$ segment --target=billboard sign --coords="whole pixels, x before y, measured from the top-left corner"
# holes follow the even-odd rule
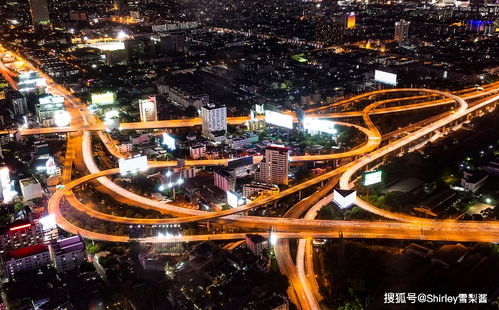
[[[227,194],[227,203],[230,207],[235,208],[239,206],[244,205],[246,202],[246,200],[240,196],[240,195],[233,191],[230,190],[226,192]]]
[[[171,150],[175,150],[176,148],[175,143],[175,139],[172,137],[167,133],[163,133],[163,142],[162,144],[167,146],[167,148]]]
[[[331,134],[335,134],[337,133],[337,129],[335,127],[335,123],[332,121],[314,118],[305,117],[303,124],[304,125],[304,129],[313,132],[322,132]]]
[[[107,105],[114,104],[116,100],[116,97],[114,92],[112,92],[108,91],[110,92],[100,93],[95,93],[91,95],[91,100],[92,104],[99,105]]]
[[[274,125],[290,129],[294,128],[293,127],[293,117],[290,115],[288,115],[272,111],[266,110],[265,113],[265,122]]]
[[[147,169],[148,167],[147,156],[138,156],[140,157],[136,157],[127,159],[120,159],[119,162],[119,170],[121,174],[126,174],[127,172],[138,171],[138,170],[143,171]]]
[[[368,172],[367,172],[363,174],[363,185],[366,186],[367,186],[379,183],[382,181],[382,171],[380,170],[376,170]]]
[[[354,190],[345,190],[335,189],[333,193],[333,202],[335,203],[342,209],[348,208],[354,204],[356,200],[356,191]]]
[[[375,81],[385,84],[396,86],[397,84],[397,76],[396,74],[383,71],[379,70],[375,70],[375,78],[374,76]]]
[[[265,114],[264,104],[256,104],[255,106],[255,110],[256,114],[262,115],[260,114]]]

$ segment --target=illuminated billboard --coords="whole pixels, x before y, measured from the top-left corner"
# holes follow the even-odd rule
[[[354,204],[356,199],[356,191],[354,190],[345,190],[335,189],[333,193],[333,202],[335,203],[342,209],[348,208]]]
[[[266,110],[265,113],[265,122],[274,125],[290,129],[294,128],[293,127],[293,117],[290,115],[288,115],[272,111]]]
[[[45,231],[50,230],[56,227],[56,221],[55,216],[54,214],[50,214],[48,215],[43,217],[39,219],[39,221],[42,225],[43,230]]]
[[[18,193],[14,191],[12,182],[11,182],[9,169],[5,166],[1,168],[0,169],[0,183],[3,200],[4,203],[8,203],[12,201],[13,199],[17,194]]]
[[[335,128],[335,123],[332,121],[314,118],[305,117],[303,124],[305,130],[315,133],[316,132],[322,132],[331,134],[335,134],[338,132]]]
[[[59,110],[54,113],[54,121],[56,125],[56,126],[60,127],[67,126],[69,125],[71,120],[71,116],[69,112],[67,111]]]
[[[375,170],[373,171],[364,173],[363,178],[363,185],[366,186],[367,186],[379,183],[382,181],[382,171],[380,170]]]
[[[175,139],[172,137],[167,133],[163,133],[163,140],[162,144],[167,146],[167,148],[171,150],[175,150],[176,146],[175,145]]]
[[[246,202],[246,200],[240,196],[240,195],[233,191],[230,190],[226,192],[227,194],[227,203],[230,207],[235,208],[239,206],[244,205]]]
[[[48,95],[39,98],[39,103],[42,105],[63,105],[64,103],[64,96],[54,95]]]
[[[99,105],[107,105],[114,104],[116,100],[116,96],[114,92],[106,92],[104,93],[96,93],[91,95],[91,100],[92,104]]]
[[[397,85],[397,75],[395,74],[379,70],[375,70],[375,78],[374,76],[375,81],[394,86]]]
[[[265,112],[264,108],[264,104],[256,104],[255,106],[255,110],[256,114],[264,114]]]
[[[119,170],[121,174],[126,174],[127,172],[138,171],[143,171],[147,169],[148,167],[147,156],[138,156],[140,157],[136,157],[127,159],[120,159],[119,162]]]

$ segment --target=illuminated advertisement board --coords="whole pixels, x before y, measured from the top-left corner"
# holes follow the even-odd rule
[[[342,209],[348,208],[354,204],[356,199],[356,191],[354,190],[345,190],[335,189],[333,193],[333,202],[335,203]]]
[[[375,81],[394,86],[397,85],[397,75],[395,74],[379,70],[375,70]]]
[[[255,107],[255,112],[258,114],[264,114],[265,112],[264,108],[264,104],[256,104]]]
[[[233,191],[227,191],[227,203],[230,207],[235,208],[239,206],[244,205],[246,202],[246,200],[240,196],[240,195]]]
[[[379,183],[382,181],[382,171],[380,170],[375,170],[373,171],[364,173],[363,178],[363,185],[366,186],[367,186]]]
[[[294,128],[293,127],[293,118],[291,115],[287,115],[280,113],[272,111],[266,110],[265,113],[265,122],[274,125],[290,129]]]
[[[68,111],[64,111],[60,110],[54,113],[54,121],[56,125],[56,126],[60,127],[67,126],[69,125],[71,120],[71,116],[69,112]]]
[[[93,94],[91,96],[91,100],[92,104],[99,105],[105,105],[114,104],[116,100],[116,97],[114,92],[107,92],[103,93],[99,93]]]
[[[336,134],[337,130],[335,129],[335,125],[333,121],[326,120],[314,118],[305,117],[303,124],[305,130],[307,130],[313,132],[322,132],[332,134]]]
[[[0,169],[0,184],[3,197],[3,202],[6,203],[10,202],[14,198],[17,193],[13,189],[13,185],[11,182],[9,169],[5,166],[1,168]]]
[[[50,105],[48,104],[59,105],[64,104],[64,96],[54,95],[48,95],[39,98],[39,103],[42,105]]]
[[[162,144],[167,146],[167,148],[171,150],[175,150],[176,146],[175,145],[175,139],[172,137],[167,133],[163,133],[163,140]]]
[[[50,214],[48,215],[43,217],[39,219],[39,221],[42,225],[43,230],[45,231],[50,230],[56,227],[56,221],[55,216],[54,214]]]
[[[119,170],[121,174],[125,174],[128,172],[141,170],[140,171],[146,170],[148,167],[147,156],[138,156],[140,157],[136,157],[128,159],[120,159],[119,162]]]

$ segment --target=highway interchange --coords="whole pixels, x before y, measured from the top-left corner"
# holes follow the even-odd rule
[[[405,214],[393,213],[376,207],[357,197],[356,205],[390,221],[336,221],[314,220],[315,216],[320,208],[330,203],[332,196],[331,191],[336,186],[345,189],[353,188],[356,174],[388,154],[395,154],[410,147],[423,146],[435,132],[447,130],[451,127],[466,120],[468,115],[480,114],[494,108],[499,98],[499,83],[484,85],[482,91],[472,88],[453,93],[423,89],[386,89],[363,94],[328,106],[306,111],[308,116],[320,118],[347,119],[361,118],[362,124],[336,121],[337,125],[354,127],[366,136],[364,143],[347,152],[321,155],[291,157],[291,161],[319,161],[346,158],[338,168],[282,191],[276,195],[236,208],[218,212],[209,212],[194,210],[152,200],[132,193],[112,182],[108,177],[120,173],[118,168],[101,171],[94,162],[91,136],[94,131],[112,155],[123,158],[105,132],[106,126],[88,111],[85,104],[17,54],[10,53],[31,70],[36,70],[45,78],[50,92],[65,96],[67,109],[72,114],[72,122],[70,127],[20,129],[21,134],[67,133],[67,148],[62,177],[64,188],[57,191],[49,200],[49,212],[55,215],[60,228],[93,240],[120,242],[129,242],[128,236],[111,235],[87,230],[76,226],[63,216],[60,207],[66,200],[71,207],[96,219],[123,224],[145,224],[150,225],[213,221],[250,230],[254,229],[265,236],[264,229],[273,229],[278,241],[275,247],[276,257],[282,272],[288,275],[291,283],[290,296],[293,302],[303,309],[318,309],[321,298],[313,270],[312,238],[367,238],[454,241],[474,241],[499,242],[499,222],[462,222],[447,220],[424,219]],[[175,218],[154,219],[128,218],[102,213],[76,199],[72,189],[90,181],[96,188],[123,203],[175,215]],[[439,106],[450,107],[447,111],[403,128],[393,133],[381,133],[371,119],[372,115],[404,112],[409,110],[430,109]],[[320,183],[318,190],[290,208],[285,216],[280,218],[245,216],[244,212],[267,204]],[[196,126],[202,123],[199,118],[140,123],[120,123],[121,129],[152,129]],[[414,93],[414,96],[377,100],[358,111],[340,111],[360,100],[389,93]],[[224,234],[182,236],[182,241],[229,240],[245,238],[245,234]],[[221,166],[227,164],[227,159],[215,160],[185,160],[185,166]],[[16,87],[12,72],[0,62],[0,71],[12,87]],[[299,239],[295,265],[290,253],[288,239]],[[177,161],[150,162],[149,168],[177,167]],[[229,124],[243,124],[248,121],[249,117],[228,118]],[[82,173],[82,177],[72,180],[74,166]],[[143,242],[166,242],[153,238],[148,238]],[[12,134],[13,130],[0,132],[4,134]],[[328,112],[332,108],[336,111]]]

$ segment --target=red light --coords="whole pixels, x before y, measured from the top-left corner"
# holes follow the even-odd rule
[[[29,223],[27,224],[26,224],[10,228],[9,231],[14,231],[29,227],[32,225]]]

